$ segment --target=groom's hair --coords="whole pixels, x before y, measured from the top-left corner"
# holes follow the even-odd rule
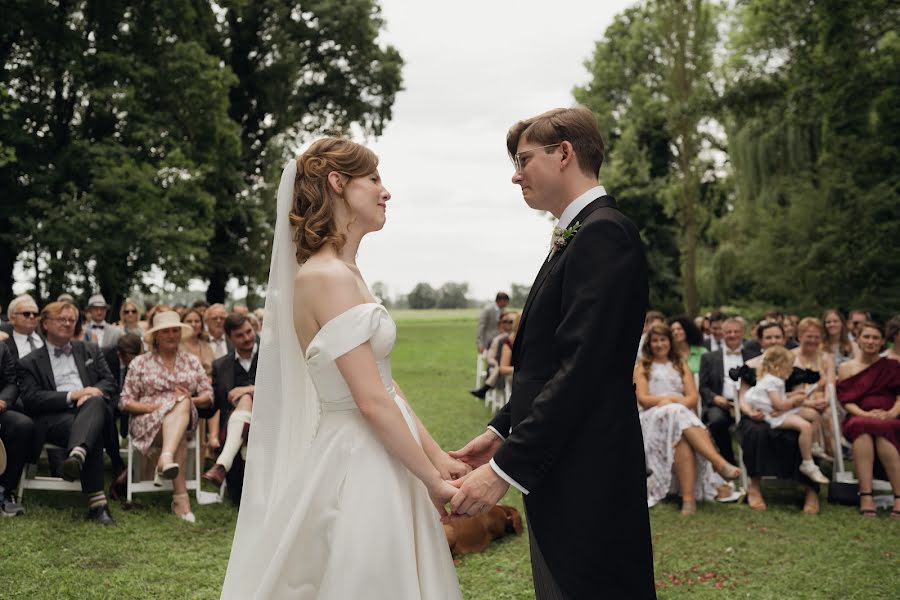
[[[506,141],[508,153],[512,159],[515,155],[521,138],[542,145],[548,145],[567,141],[571,143],[578,160],[579,167],[586,174],[597,178],[604,159],[604,143],[594,115],[589,109],[583,106],[554,109],[531,118],[520,121],[513,125],[508,132]],[[553,151],[549,147],[546,151]]]

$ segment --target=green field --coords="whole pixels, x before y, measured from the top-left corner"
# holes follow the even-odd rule
[[[824,505],[818,517],[801,514],[802,493],[799,489],[779,487],[765,490],[769,511],[757,514],[743,505],[702,504],[693,519],[680,518],[677,501],[667,501],[651,509],[656,578],[661,598],[896,598],[900,589],[900,525],[881,512],[877,520],[862,520],[851,507]],[[84,522],[82,498],[74,494],[31,492],[26,496],[27,517],[0,520],[0,598],[117,598],[217,598],[227,562],[236,513],[230,504],[196,507],[197,526],[184,525],[169,513],[166,494],[140,495],[141,507],[126,511],[117,505],[112,508],[119,527],[105,529]],[[466,393],[472,383],[475,311],[407,311],[397,314],[399,337],[393,357],[394,375],[436,440],[446,448],[456,448],[484,429],[490,413]],[[497,542],[487,552],[457,560],[458,574],[466,599],[517,599],[533,598],[526,535]],[[513,490],[505,501],[521,509],[521,496]],[[585,519],[592,518],[592,498],[584,497]],[[602,477],[604,457],[598,455],[596,477]]]

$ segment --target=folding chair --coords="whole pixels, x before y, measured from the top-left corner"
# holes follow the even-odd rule
[[[488,374],[487,369],[486,352],[477,354],[476,362],[475,379],[474,389],[480,388],[483,384]]]
[[[58,477],[37,475],[38,464],[27,464],[20,478],[17,494],[20,499],[24,498],[25,489],[41,490],[82,492],[81,481],[76,481],[70,482]],[[47,458],[47,449],[62,449],[54,444],[45,443],[41,451],[38,461],[42,458]]]
[[[127,451],[127,487],[126,498],[130,503],[134,493],[154,492],[172,489],[172,480],[162,480],[160,486],[153,480],[141,480],[140,466],[141,462],[141,453],[136,451],[129,435]],[[217,496],[208,492],[202,492],[200,485],[202,464],[200,454],[199,436],[192,434],[188,436],[187,445],[186,485],[188,490],[194,490],[198,503],[203,504],[210,503],[208,495]]]

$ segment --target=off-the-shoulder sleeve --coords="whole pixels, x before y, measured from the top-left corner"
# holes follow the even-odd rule
[[[325,323],[312,341],[307,351],[308,360],[312,360],[317,356],[321,356],[329,360],[334,360],[368,341],[376,333],[381,318],[386,315],[386,309],[378,304],[368,303],[354,306]]]

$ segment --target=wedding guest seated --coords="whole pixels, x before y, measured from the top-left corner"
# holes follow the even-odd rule
[[[890,319],[886,325],[886,339],[892,345],[883,352],[881,356],[900,361],[900,315],[896,315]]]
[[[238,314],[245,316],[249,315],[249,309],[246,304],[240,303],[234,303],[232,306],[232,312]]]
[[[257,319],[259,324],[259,329],[257,329],[257,338],[261,330],[264,322],[265,310],[264,308],[256,308],[253,312]]]
[[[479,354],[483,354],[498,331],[497,326],[501,315],[508,305],[510,300],[508,295],[504,292],[498,292],[495,297],[495,301],[485,306],[480,314],[476,332],[476,346]]]
[[[205,312],[209,307],[209,303],[202,299],[194,302],[190,307],[195,310],[200,314],[201,318],[204,318]]]
[[[224,305],[220,304],[213,304],[205,311],[204,318],[209,343],[212,348],[215,359],[221,358],[231,351],[224,329],[224,324],[227,314]]]
[[[145,330],[140,324],[140,314],[139,309],[136,303],[130,299],[126,299],[122,304],[120,308],[120,319],[119,324],[124,333],[129,333],[134,334],[142,338]]]
[[[84,342],[92,342],[101,348],[106,348],[115,345],[119,338],[123,334],[122,330],[105,321],[109,308],[102,294],[97,294],[90,297],[86,311],[85,310],[88,321],[85,326],[84,337]]]
[[[742,449],[744,466],[750,479],[747,495],[748,506],[752,509],[762,511],[768,509],[762,494],[761,481],[762,476],[773,476],[783,479],[794,479],[805,486],[805,497],[803,512],[807,514],[818,514],[820,509],[817,484],[800,472],[801,457],[798,444],[798,432],[772,428],[765,421],[765,414],[747,405],[742,399],[755,383],[755,371],[761,364],[764,353],[745,362],[752,380],[742,380],[739,395],[739,405],[743,416],[736,428],[737,437]],[[781,325],[776,321],[762,321],[757,328],[757,339],[763,351],[776,346],[784,347],[784,333]],[[801,391],[787,393],[787,398],[792,402],[804,395]]]
[[[848,326],[850,330],[850,334],[851,340],[856,341],[861,330],[863,324],[871,320],[871,315],[866,311],[859,309],[854,309],[849,312],[848,317]]]
[[[688,316],[682,315],[669,319],[669,325],[674,343],[674,348],[686,363],[692,373],[698,373],[700,366],[700,358],[707,350],[704,345],[702,333]]]
[[[16,497],[16,492],[27,457],[32,452],[34,428],[33,421],[23,413],[23,408],[18,398],[18,390],[16,374],[16,362],[8,345],[0,342],[0,444],[5,450],[5,469],[0,466],[0,517],[24,515],[25,510]],[[10,314],[14,309],[14,304],[10,304]]]
[[[696,500],[737,499],[733,487],[724,480],[738,478],[741,470],[730,463],[717,451],[709,434],[695,412],[698,396],[693,376],[684,359],[675,349],[671,330],[666,324],[654,324],[650,329],[642,350],[642,358],[634,370],[634,379],[639,406],[647,466],[651,473],[647,479],[648,506],[652,507],[671,492],[680,492],[682,499],[681,514],[687,516],[696,513]]]
[[[655,310],[648,310],[645,315],[645,319],[636,354],[635,363],[641,360],[642,348],[646,339],[647,332],[652,325],[656,323],[665,323],[666,319],[664,314],[662,312]]]
[[[215,358],[212,348],[207,340],[207,336],[204,330],[201,315],[194,309],[192,308],[187,310],[182,317],[182,323],[189,326],[190,329],[185,331],[182,337],[179,349],[181,351],[190,353],[199,359],[204,370],[207,374],[211,376],[212,370],[212,364]]]
[[[126,467],[120,456],[119,447],[119,438],[128,436],[128,414],[121,410],[117,396],[113,409],[114,421],[118,426],[117,431],[115,426],[108,430],[105,439],[106,454],[110,457],[114,473],[119,473],[110,486],[109,495],[112,500],[120,500],[125,497],[127,490],[127,476]],[[128,367],[133,359],[144,352],[143,339],[134,333],[125,333],[118,341],[115,346],[102,350],[107,364],[120,393],[127,374]]]
[[[699,390],[703,405],[702,421],[707,424],[710,434],[723,457],[731,464],[737,464],[732,447],[730,428],[734,423],[734,403],[737,399],[740,383],[731,379],[729,375],[731,369],[738,369],[754,355],[742,348],[743,336],[743,325],[738,319],[730,318],[722,322],[722,349],[702,354],[699,375]]]
[[[884,335],[880,326],[868,320],[859,328],[857,338],[860,352],[859,357],[843,363],[839,369],[838,398],[848,412],[842,427],[843,435],[852,442],[853,457],[859,484],[860,513],[865,517],[876,517],[875,506],[872,496],[872,483],[875,476],[889,479],[894,496],[894,505],[891,515],[893,519],[900,519],[900,362],[879,355],[884,342]],[[881,468],[875,471],[876,456]]]
[[[518,313],[514,312],[505,312],[501,314],[498,326],[499,333],[492,339],[485,353],[488,372],[485,382],[480,388],[470,391],[471,394],[477,398],[484,399],[488,390],[498,387],[498,382],[505,386],[505,381],[502,381],[499,371],[500,360],[503,345],[509,337],[513,329],[513,324],[518,322]]]
[[[784,318],[782,325],[785,332],[785,348],[792,350],[799,346],[797,327],[797,324],[788,316]]]
[[[67,456],[62,466],[62,477],[69,481],[80,480],[89,507],[88,518],[100,524],[114,524],[108,508],[104,487],[103,456],[105,434],[112,425],[107,402],[116,396],[117,388],[103,355],[96,346],[72,339],[79,314],[76,306],[65,302],[54,302],[47,305],[41,313],[41,325],[47,343],[19,361],[17,372],[22,402],[26,412],[35,422],[34,450],[30,458],[34,461],[45,441],[66,448]]]
[[[822,344],[822,349],[832,354],[836,369],[845,362],[855,357],[858,353],[856,343],[850,340],[848,326],[841,312],[836,309],[828,309],[823,313],[822,320],[824,325],[825,333]]]
[[[798,347],[792,350],[795,357],[793,366],[819,374],[818,381],[795,384],[786,391],[802,391],[806,395],[800,406],[816,411],[817,417],[814,421],[814,432],[813,454],[818,458],[832,460],[837,449],[833,437],[831,412],[826,395],[826,387],[836,383],[836,371],[833,355],[820,349],[825,331],[821,321],[813,317],[807,317],[800,321],[797,327]]]
[[[721,311],[714,311],[709,314],[708,320],[709,322],[709,334],[704,336],[704,346],[710,351],[720,350],[723,345],[723,334],[722,327],[726,317]]]
[[[12,357],[16,361],[20,360],[36,349],[43,347],[44,343],[43,339],[37,330],[39,313],[37,304],[30,295],[23,295],[15,298],[10,304],[8,309],[12,331],[11,336],[6,341]]]
[[[257,349],[255,332],[247,316],[233,312],[225,321],[224,328],[232,348],[229,354],[215,361],[213,368],[213,383],[216,407],[223,422],[227,424],[223,448],[215,463],[202,477],[214,490],[218,490],[227,477],[230,496],[235,503],[239,505],[242,488],[243,474],[243,461],[239,459],[239,453],[251,422],[257,363]],[[239,468],[231,469],[237,458],[239,463]]]
[[[208,410],[212,404],[212,390],[207,376],[199,360],[195,356],[179,350],[182,333],[191,329],[183,324],[175,311],[157,312],[145,336],[150,351],[135,358],[130,364],[120,398],[121,409],[130,414],[129,431],[133,445],[146,457],[157,444],[162,448],[157,462],[156,475],[157,479],[168,479],[173,481],[172,513],[193,524],[196,520],[192,512],[186,485],[186,436],[196,429],[199,418],[198,407]]]

